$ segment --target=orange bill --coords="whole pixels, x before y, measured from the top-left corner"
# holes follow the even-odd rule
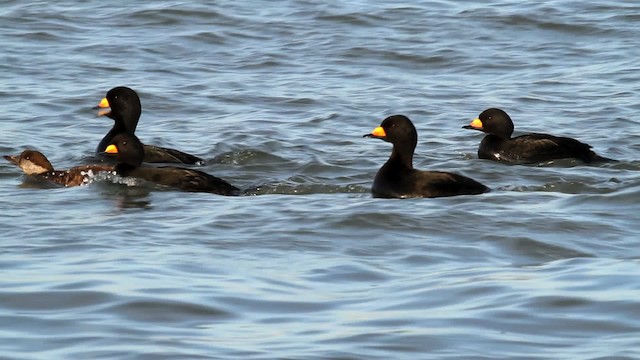
[[[103,98],[97,106],[96,108],[102,109],[100,110],[99,110],[97,115],[100,116],[102,116],[109,115],[111,111],[110,109],[110,105],[107,99],[108,98]]]
[[[103,98],[98,105],[98,108],[109,108],[110,106],[109,102],[108,102],[107,98]]]
[[[386,134],[384,130],[381,126],[377,126],[371,133],[371,135],[377,137],[386,137]]]
[[[111,144],[107,146],[104,152],[110,154],[117,154],[118,152],[117,147],[113,144]]]
[[[481,129],[483,128],[483,124],[481,120],[478,117],[471,122],[469,126],[475,129]]]

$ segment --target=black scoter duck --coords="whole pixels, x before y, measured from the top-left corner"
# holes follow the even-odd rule
[[[128,87],[116,87],[108,91],[106,97],[101,100],[97,108],[110,109],[99,111],[98,116],[107,116],[115,121],[114,126],[101,141],[98,146],[96,152],[104,154],[106,147],[112,143],[113,137],[121,133],[129,133],[134,134],[141,114],[141,102],[136,92]],[[144,145],[145,149],[145,155],[144,162],[155,163],[172,163],[195,164],[203,164],[204,162],[201,158],[173,149],[166,148],[149,145]]]
[[[170,166],[154,167],[141,167],[145,149],[140,141],[135,135],[127,133],[122,133],[113,137],[112,142],[106,147],[105,152],[112,155],[117,156],[119,163],[115,166],[115,170],[118,175],[125,177],[130,177],[142,179],[158,184],[186,191],[195,192],[204,192],[213,193],[221,195],[239,195],[239,189],[232,185],[221,179],[198,170]]]
[[[90,165],[73,167],[67,170],[55,170],[45,155],[38,151],[32,150],[24,150],[20,155],[5,155],[4,158],[21,168],[25,174],[35,177],[39,179],[67,187],[78,186],[88,183],[91,176],[101,172],[110,172],[114,171],[114,167],[109,165]]]
[[[569,137],[560,137],[546,134],[532,133],[511,138],[514,128],[513,122],[505,111],[495,108],[491,108],[484,111],[468,125],[462,128],[477,130],[487,133],[481,142],[478,151],[478,158],[501,162],[517,164],[536,163],[568,158],[574,158],[587,163],[612,160],[600,156],[591,150],[591,146]]]
[[[369,134],[363,136],[381,139],[393,144],[393,149],[389,159],[376,174],[372,189],[373,196],[383,198],[438,197],[461,195],[473,195],[488,192],[489,188],[473,179],[460,175],[446,172],[434,171],[421,171],[413,168],[412,160],[417,141],[417,132],[410,119],[402,115],[395,115],[386,118],[382,123]]]

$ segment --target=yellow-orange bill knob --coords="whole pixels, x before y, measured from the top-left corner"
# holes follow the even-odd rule
[[[115,145],[111,144],[109,145],[108,145],[104,152],[110,154],[117,154],[118,152],[117,147]]]
[[[109,102],[108,102],[107,98],[103,98],[98,105],[99,108],[109,108],[110,106]]]
[[[481,129],[483,128],[483,124],[481,120],[479,118],[475,118],[470,124],[470,126],[477,129]]]
[[[383,128],[379,126],[380,127],[376,127],[370,134],[376,137],[386,137],[386,134]]]

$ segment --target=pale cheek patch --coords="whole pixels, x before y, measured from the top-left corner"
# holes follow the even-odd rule
[[[28,174],[40,174],[48,172],[48,169],[45,168],[31,163],[30,162],[26,164],[22,164],[22,168],[25,173]]]

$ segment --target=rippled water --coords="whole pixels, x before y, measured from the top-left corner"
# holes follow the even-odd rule
[[[0,12],[1,63],[0,153],[10,155],[28,147],[42,150],[59,169],[91,162],[93,151],[112,123],[91,110],[111,87],[125,84],[139,91],[144,111],[136,134],[145,142],[178,148],[209,159],[203,169],[257,195],[234,198],[169,191],[135,183],[122,184],[103,178],[81,188],[49,188],[22,176],[14,166],[0,162],[0,193],[3,198],[0,297],[0,358],[13,359],[269,359],[568,358],[640,358],[640,205],[638,114],[640,110],[640,5],[629,1],[548,1],[540,4],[505,1],[433,1],[397,2],[221,1],[199,4],[172,1],[120,2],[5,2]],[[491,194],[448,198],[394,200],[372,199],[369,192],[374,174],[390,154],[390,144],[360,137],[396,112],[411,116],[419,132],[416,167],[463,173],[493,187]],[[536,131],[576,137],[591,144],[599,154],[620,160],[616,163],[587,166],[567,160],[541,166],[510,166],[477,159],[476,150],[482,134],[460,129],[487,107],[502,107],[512,115],[518,132]]]

